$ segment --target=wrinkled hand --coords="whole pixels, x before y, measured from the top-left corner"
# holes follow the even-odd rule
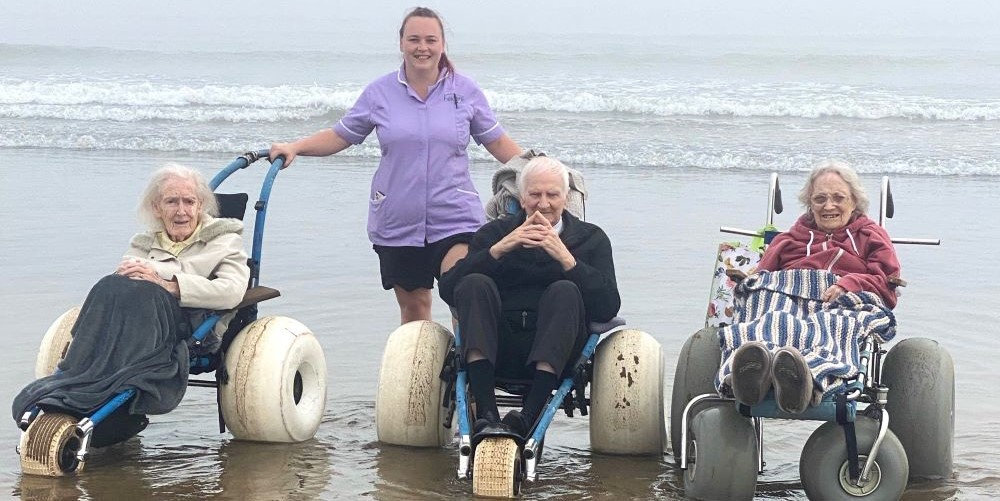
[[[821,298],[824,302],[830,302],[834,301],[842,295],[846,293],[846,290],[842,287],[838,285],[833,285],[828,288],[822,293]]]
[[[525,222],[513,230],[490,249],[490,253],[495,259],[499,259],[510,252],[518,248],[540,248],[561,264],[564,270],[568,270],[576,266],[576,260],[568,250],[551,224],[540,212],[536,212],[526,218]]]
[[[179,286],[176,281],[162,279],[151,265],[138,259],[124,258],[121,262],[116,270],[117,274],[136,280],[143,280],[151,282],[161,286],[175,297],[179,297]]]
[[[292,147],[292,143],[272,143],[271,148],[270,146],[268,157],[269,161],[273,162],[277,157],[281,156],[285,159],[281,169],[289,167],[297,156],[297,151]]]

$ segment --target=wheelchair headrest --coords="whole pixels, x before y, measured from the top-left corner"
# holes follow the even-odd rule
[[[243,220],[245,213],[248,200],[248,194],[244,193],[227,194],[215,193],[219,208],[219,217],[232,218]]]

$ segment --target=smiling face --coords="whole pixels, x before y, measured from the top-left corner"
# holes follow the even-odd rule
[[[810,210],[816,223],[817,228],[825,232],[830,233],[847,225],[850,221],[856,206],[849,186],[836,172],[828,172],[816,178],[813,184],[810,199]]]
[[[185,240],[192,235],[199,222],[201,203],[197,195],[196,187],[194,181],[178,178],[169,178],[161,185],[159,200],[153,204],[153,212],[162,222],[164,230],[170,239],[176,242]]]
[[[411,16],[405,22],[400,39],[400,50],[403,55],[404,63],[406,70],[437,72],[442,54],[445,48],[444,37],[440,21],[434,18],[419,16]]]
[[[531,173],[526,182],[521,195],[521,205],[528,216],[538,211],[553,225],[557,224],[560,220],[564,209],[566,205],[567,195],[563,187],[563,179],[558,173],[545,170],[538,170]]]

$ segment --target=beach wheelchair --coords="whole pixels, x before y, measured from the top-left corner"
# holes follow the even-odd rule
[[[257,303],[280,296],[279,291],[259,284],[264,224],[272,185],[283,164],[283,158],[272,162],[263,182],[259,200],[254,204],[255,216],[250,260],[250,280],[243,301],[232,310],[210,313],[192,334],[189,374],[214,373],[214,380],[188,379],[188,386],[216,388],[220,434],[228,428],[235,439],[265,442],[300,442],[313,437],[323,416],[326,398],[326,365],[322,347],[309,329],[294,319],[282,316],[257,317]],[[135,388],[125,388],[88,416],[45,411],[35,406],[20,419],[21,438],[18,449],[23,473],[47,476],[63,476],[80,472],[86,463],[90,446],[111,445],[92,442],[96,431],[121,425],[127,404],[135,395]],[[44,336],[36,359],[35,376],[39,378],[54,373],[57,365],[65,356],[72,340],[72,329],[81,308],[75,306],[55,320]],[[221,217],[244,219],[248,197],[247,193],[217,194]],[[237,158],[216,175],[209,183],[213,191],[233,173],[268,155],[267,149],[247,153]],[[198,349],[223,315],[235,313],[222,338],[220,349],[213,352]],[[134,435],[146,427],[148,422],[143,415],[126,437],[106,440],[114,443]]]
[[[560,408],[571,418],[578,410],[583,417],[589,414],[591,447],[594,451],[608,454],[661,455],[666,444],[663,386],[665,365],[660,344],[646,332],[624,328],[624,321],[616,317],[611,323],[590,325],[591,334],[573,367],[571,376],[563,378],[525,439],[513,434],[489,434],[475,445],[472,435],[472,409],[464,364],[461,355],[461,336],[432,321],[415,321],[400,326],[389,336],[382,360],[376,402],[376,428],[379,441],[396,445],[423,447],[440,447],[452,441],[457,433],[453,426],[457,418],[458,479],[472,479],[473,494],[494,497],[513,497],[519,493],[522,480],[536,481],[546,431]],[[530,386],[531,380],[506,377],[497,370],[497,404],[502,407],[519,407]]]
[[[763,472],[763,418],[825,421],[806,441],[799,463],[800,479],[807,497],[818,500],[857,499],[898,500],[910,478],[939,478],[951,475],[954,437],[954,367],[950,355],[934,340],[922,338],[902,339],[887,352],[873,335],[864,337],[859,348],[859,373],[843,390],[798,414],[785,414],[777,405],[772,391],[759,405],[746,406],[731,398],[720,397],[713,383],[721,362],[719,327],[732,323],[734,280],[740,280],[754,268],[761,254],[759,248],[725,242],[718,253],[706,327],[689,338],[683,346],[678,361],[671,400],[670,432],[674,458],[682,470],[686,496],[697,499],[752,499],[758,474]],[[760,232],[723,227],[721,231],[753,237],[766,245],[775,234],[772,215],[783,211],[777,174],[771,175],[766,226]],[[882,178],[879,225],[893,216],[894,208],[888,178]],[[938,240],[893,238],[893,244],[939,244]]]
[[[664,407],[664,361],[660,344],[644,331],[626,328],[620,316],[607,323],[589,325],[590,334],[576,360],[571,360],[558,386],[525,437],[504,433],[480,433],[475,441],[472,432],[473,408],[461,346],[461,336],[432,321],[415,321],[400,326],[388,338],[381,365],[376,403],[376,425],[379,442],[403,446],[438,447],[451,443],[457,435],[458,479],[471,480],[474,495],[511,498],[519,493],[523,480],[535,481],[546,432],[560,408],[570,417],[589,414],[591,448],[599,453],[662,456],[666,442]],[[488,218],[516,213],[520,208],[515,187],[517,174],[530,159],[541,154],[529,149],[497,170],[493,177],[493,198],[485,204]],[[525,361],[498,361],[496,372],[497,403],[499,407],[521,407],[530,389],[531,375],[517,370]],[[566,210],[584,220],[586,192],[581,173],[571,170]]]

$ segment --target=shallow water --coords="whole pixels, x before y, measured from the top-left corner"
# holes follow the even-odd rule
[[[315,440],[288,445],[242,443],[216,431],[214,397],[208,389],[192,388],[178,409],[165,416],[156,416],[139,438],[95,453],[79,478],[52,480],[22,476],[14,449],[19,434],[12,422],[0,434],[0,497],[31,499],[326,499],[368,497],[389,500],[440,497],[471,498],[471,483],[454,478],[457,458],[454,448],[414,449],[381,445],[375,441],[374,398],[382,349],[399,316],[393,297],[379,288],[377,260],[364,234],[365,198],[374,164],[369,159],[304,159],[277,178],[268,214],[261,283],[280,289],[283,296],[261,305],[261,315],[280,314],[298,319],[316,333],[326,353],[329,386],[326,414]],[[201,167],[210,175],[230,161],[231,155],[7,149],[0,172],[0,217],[7,226],[0,235],[0,301],[4,328],[0,339],[10,354],[0,370],[4,403],[31,378],[39,339],[51,321],[84,297],[91,284],[115,265],[136,225],[134,203],[151,169],[170,159]],[[1000,496],[999,409],[991,370],[1000,351],[1000,296],[993,293],[995,278],[982,248],[1000,229],[994,196],[1000,182],[996,177],[897,176],[892,181],[898,216],[887,225],[893,236],[942,238],[941,247],[901,246],[899,252],[908,285],[897,309],[900,336],[934,336],[953,354],[956,370],[955,475],[948,479],[911,485],[904,499],[974,499]],[[623,314],[632,326],[647,331],[662,344],[667,364],[667,400],[679,347],[703,322],[716,243],[730,238],[717,232],[720,225],[755,228],[763,222],[767,177],[762,172],[582,165],[591,193],[587,218],[607,229],[614,245]],[[543,499],[675,499],[683,496],[683,482],[668,453],[660,458],[607,457],[590,452],[587,419],[559,414],[549,432],[538,481],[524,486],[527,497]],[[757,496],[764,499],[804,499],[798,476],[798,454],[815,423],[767,421],[765,449],[767,468],[758,480]],[[776,217],[778,226],[787,226],[799,212],[792,197],[805,176],[784,173],[786,213]],[[236,174],[224,187],[257,192],[264,170],[260,166]],[[474,165],[474,175],[481,192],[487,192],[493,165]],[[434,317],[445,324],[447,308],[437,299]],[[863,177],[869,192],[878,188],[878,178]]]

